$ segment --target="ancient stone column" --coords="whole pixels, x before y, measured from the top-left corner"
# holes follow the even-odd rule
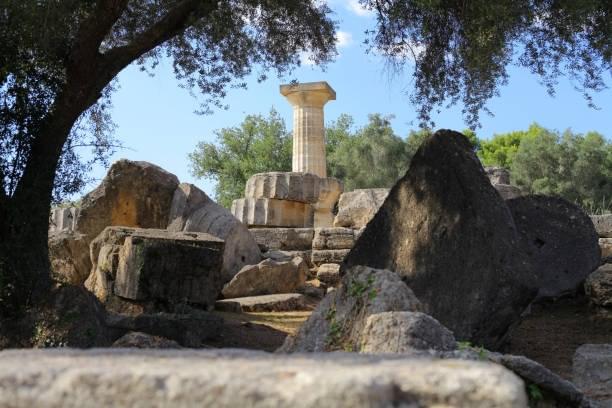
[[[292,172],[311,173],[323,178],[327,178],[326,165],[324,119],[323,106],[330,100],[336,100],[335,92],[326,81],[281,85],[280,90],[281,94],[286,97],[293,107],[293,153]]]

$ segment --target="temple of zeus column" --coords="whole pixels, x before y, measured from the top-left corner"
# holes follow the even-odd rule
[[[324,114],[323,107],[328,101],[336,99],[336,93],[326,81],[281,85],[280,90],[281,94],[286,97],[293,107],[293,149],[292,172],[309,173],[314,174],[322,178],[327,178],[324,120]]]
[[[344,189],[341,181],[327,176],[324,119],[323,107],[328,101],[336,99],[336,93],[325,81],[319,82],[288,84],[280,87],[281,94],[293,105],[293,147],[292,172],[271,172],[255,174],[247,181],[244,198],[234,200],[231,211],[234,216],[250,227],[271,227],[322,228],[331,227],[334,219],[333,209]]]

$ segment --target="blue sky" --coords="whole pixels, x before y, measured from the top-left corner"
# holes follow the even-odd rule
[[[281,114],[290,130],[292,110],[290,106],[279,93],[279,85],[294,77],[301,82],[325,80],[336,90],[337,100],[327,103],[325,110],[326,122],[336,119],[342,113],[352,114],[357,126],[365,125],[369,112],[395,115],[392,125],[397,135],[403,137],[418,124],[414,107],[410,105],[405,92],[411,88],[410,74],[391,76],[385,69],[384,61],[366,53],[363,44],[365,30],[373,27],[374,20],[370,14],[359,8],[356,0],[328,0],[339,21],[338,48],[339,56],[323,73],[319,67],[305,64],[288,78],[279,79],[273,76],[259,85],[253,77],[248,80],[248,90],[230,89],[224,103],[229,105],[229,110],[215,110],[212,115],[197,115],[198,103],[186,90],[178,87],[168,61],[162,61],[153,78],[130,66],[119,75],[119,88],[113,96],[113,118],[117,126],[116,135],[128,149],[119,150],[113,157],[112,161],[122,158],[152,162],[177,175],[181,181],[194,183],[212,196],[215,186],[210,182],[194,179],[189,172],[188,153],[192,152],[199,141],[214,141],[214,130],[238,125],[247,114],[267,114],[272,106]],[[492,134],[527,128],[534,121],[548,128],[562,130],[569,128],[577,132],[597,131],[612,139],[612,91],[608,90],[595,95],[594,101],[600,110],[591,109],[567,79],[561,79],[555,97],[551,98],[546,91],[526,69],[511,67],[509,84],[501,90],[501,95],[487,104],[495,116],[481,115],[481,128],[476,132],[480,138],[489,138]],[[437,128],[449,128],[459,130],[466,128],[459,105],[434,117]],[[103,178],[106,169],[95,170],[94,177]]]

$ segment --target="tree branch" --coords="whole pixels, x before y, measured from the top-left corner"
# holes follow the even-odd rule
[[[103,54],[103,66],[105,66],[109,73],[115,75],[133,61],[170,39],[179,34],[191,25],[194,20],[208,15],[217,8],[217,1],[189,0],[184,0],[175,6],[161,19],[135,38],[127,45],[114,48]]]

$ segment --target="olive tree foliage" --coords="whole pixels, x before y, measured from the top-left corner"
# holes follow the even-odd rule
[[[215,193],[215,198],[217,202],[227,208],[231,206],[233,200],[244,196],[245,185],[249,177],[257,173],[276,171],[291,171],[292,149],[292,140],[291,135],[286,129],[285,123],[276,111],[272,109],[267,117],[260,115],[248,115],[240,125],[215,131],[216,143],[200,142],[189,156],[190,166],[192,175],[216,182]]]
[[[45,292],[50,285],[47,245],[48,212],[53,193],[72,192],[79,187],[78,175],[88,168],[79,162],[77,150],[79,145],[92,145],[97,152],[96,158],[103,160],[108,148],[113,146],[112,123],[108,114],[108,101],[113,89],[113,81],[119,72],[132,63],[136,63],[146,70],[153,70],[162,58],[170,60],[176,76],[184,87],[199,97],[201,112],[220,106],[228,88],[245,86],[244,78],[255,73],[262,81],[269,72],[287,75],[299,62],[299,53],[308,52],[314,63],[324,64],[335,56],[335,22],[330,19],[330,9],[322,2],[311,0],[76,0],[0,0],[0,312],[24,306],[36,293]]]
[[[367,32],[369,48],[372,52],[382,54],[396,71],[411,70],[414,82],[411,98],[417,109],[423,127],[433,127],[431,112],[461,102],[466,121],[472,129],[478,125],[480,111],[490,113],[485,104],[508,82],[507,68],[511,63],[526,68],[538,77],[549,93],[553,96],[559,77],[567,76],[591,106],[593,93],[605,89],[612,66],[612,3],[608,0],[453,0],[449,1],[431,0],[406,1],[402,0],[359,0],[362,5],[376,14],[376,29]]]
[[[525,193],[536,194],[556,195],[581,205],[589,212],[612,211],[612,144],[602,135],[596,132],[580,134],[567,130],[562,133],[547,129],[535,123],[526,130],[495,135],[489,140],[483,140],[479,155],[483,164],[491,166],[501,166],[510,170],[511,182],[522,189]]]

